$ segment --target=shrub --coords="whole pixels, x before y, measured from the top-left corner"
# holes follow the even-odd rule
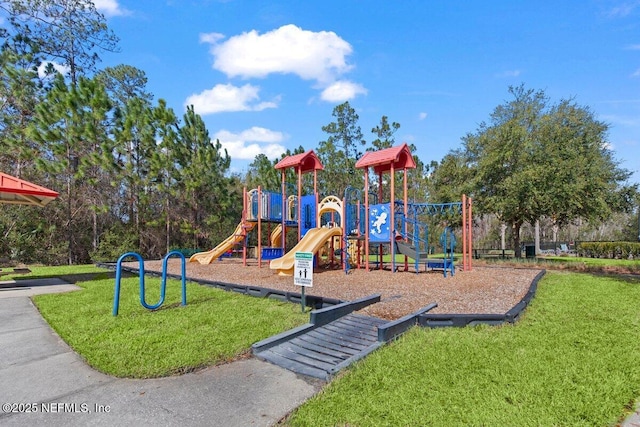
[[[640,242],[582,242],[578,244],[577,249],[578,255],[583,257],[617,259],[640,259]]]
[[[133,233],[127,233],[114,229],[105,232],[101,238],[97,249],[91,253],[91,257],[94,262],[105,261],[115,261],[123,254],[130,251],[137,251],[138,246],[137,241],[137,236]]]

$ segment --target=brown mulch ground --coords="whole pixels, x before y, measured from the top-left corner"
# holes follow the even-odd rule
[[[411,271],[394,273],[384,270],[369,271],[352,269],[348,275],[341,270],[316,269],[313,278],[313,288],[306,288],[306,294],[346,300],[351,300],[377,293],[381,293],[381,302],[365,308],[361,313],[392,320],[414,312],[434,302],[439,305],[431,313],[477,313],[504,314],[523,298],[540,269],[474,266],[472,271],[457,270],[453,277],[444,278],[441,271],[434,271],[415,273]],[[186,263],[187,277],[194,279],[203,279],[243,285],[251,285],[299,293],[300,287],[294,285],[292,276],[280,276],[265,264],[259,269],[255,260],[245,267],[240,259],[225,259],[206,265],[196,263]],[[180,259],[173,258],[168,261],[168,273],[180,275]],[[162,261],[145,261],[145,271],[162,272]],[[138,269],[137,262],[122,264]]]

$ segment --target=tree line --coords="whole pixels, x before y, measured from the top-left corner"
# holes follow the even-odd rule
[[[491,215],[510,230],[511,246],[519,257],[522,226],[548,223],[554,232],[583,221],[594,226],[611,220],[614,214],[623,212],[625,220],[623,237],[634,240],[633,233],[638,231],[634,213],[638,205],[638,185],[627,182],[632,173],[622,167],[609,146],[608,135],[609,125],[597,119],[589,107],[579,105],[572,97],[553,103],[542,90],[529,89],[522,85],[509,87],[510,99],[495,108],[488,122],[481,123],[476,131],[466,134],[462,139],[462,147],[451,152],[440,162],[432,177],[432,196],[446,198],[454,191],[464,191],[475,199],[478,214]]]
[[[146,257],[158,258],[172,248],[210,248],[231,233],[242,214],[242,187],[280,190],[280,173],[273,168],[277,160],[258,154],[245,175],[229,173],[231,157],[217,140],[212,140],[202,118],[189,106],[180,115],[147,91],[145,71],[124,64],[99,70],[100,53],[117,51],[118,40],[90,0],[0,0],[0,9],[6,18],[0,29],[0,170],[59,191],[60,197],[43,210],[4,205],[0,213],[0,257],[47,264],[78,263],[117,258],[123,252],[134,250]],[[523,224],[543,220],[561,228],[579,219],[601,225],[613,212],[631,215],[638,187],[626,183],[630,172],[620,168],[606,144],[607,125],[596,120],[590,110],[570,100],[551,105],[545,94],[520,87],[509,89],[515,99],[497,107],[489,122],[463,138],[463,148],[427,165],[414,155],[418,168],[409,172],[410,199],[423,202],[458,201],[463,192],[475,198],[478,212],[510,225],[515,246]],[[392,147],[400,125],[384,116],[371,130],[373,141],[366,142],[356,110],[347,102],[334,107],[332,121],[321,128],[328,136],[314,148],[326,168],[319,176],[319,187],[324,194],[343,195],[346,187],[364,188],[362,171],[355,171],[355,164],[365,151]],[[293,186],[297,180],[290,170],[286,178]],[[306,148],[300,147],[281,156],[302,153]],[[310,176],[305,178],[306,193],[311,190]],[[388,201],[388,187],[382,198]]]

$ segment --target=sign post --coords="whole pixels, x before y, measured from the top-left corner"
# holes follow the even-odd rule
[[[313,286],[313,252],[296,252],[294,255],[294,285],[301,286],[301,307],[303,313],[306,307],[305,288]]]

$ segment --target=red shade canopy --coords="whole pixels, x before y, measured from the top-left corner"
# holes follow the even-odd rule
[[[356,163],[355,167],[359,169],[363,169],[367,167],[373,167],[376,173],[390,171],[392,164],[395,170],[409,169],[416,168],[416,164],[409,149],[407,144],[403,143],[402,145],[373,152],[366,152],[361,159]]]
[[[275,165],[275,169],[279,170],[286,169],[291,167],[300,168],[302,173],[318,170],[323,170],[324,168],[318,157],[313,150],[311,150],[304,153],[286,157],[280,161]]]
[[[48,189],[10,175],[0,172],[0,203],[17,204],[31,205],[43,207],[53,200],[58,197],[58,193]]]

